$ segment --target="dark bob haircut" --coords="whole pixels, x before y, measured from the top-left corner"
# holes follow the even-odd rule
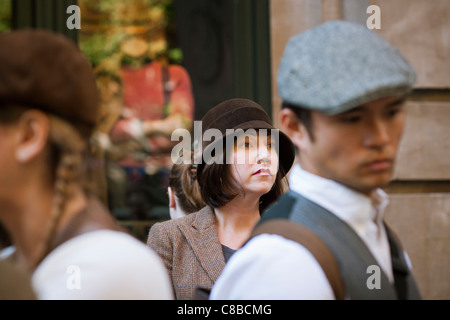
[[[201,195],[205,203],[213,208],[218,208],[225,205],[239,195],[245,196],[245,192],[236,180],[232,176],[230,168],[233,164],[226,164],[223,160],[224,164],[215,163],[209,164],[203,164],[199,166],[198,179]],[[259,209],[261,214],[266,210],[268,206],[275,202],[283,193],[287,184],[287,179],[285,179],[285,173],[282,167],[279,166],[275,181],[271,190],[260,197]]]

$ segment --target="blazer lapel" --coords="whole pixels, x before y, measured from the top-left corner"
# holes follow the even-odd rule
[[[220,242],[218,238],[215,216],[212,208],[206,206],[197,213],[191,225],[185,224],[179,224],[179,228],[184,235],[187,241],[193,250],[195,255],[199,261],[201,265],[213,282],[217,280],[225,266],[225,262]]]

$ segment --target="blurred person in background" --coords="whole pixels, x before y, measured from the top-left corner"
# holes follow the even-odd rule
[[[191,164],[180,163],[180,164],[173,164],[169,177],[169,185],[168,189],[170,213],[171,219],[175,219],[183,217],[188,214],[198,211],[206,205],[201,196],[200,188],[196,176],[196,168]]]
[[[27,29],[0,34],[0,117],[0,208],[0,222],[4,227],[14,248],[6,259],[30,274],[33,287],[39,299],[172,299],[168,277],[161,261],[156,254],[142,243],[122,230],[110,213],[90,191],[90,185],[86,178],[86,171],[89,166],[89,140],[98,120],[100,104],[98,90],[89,64],[75,44],[63,36],[47,31]]]

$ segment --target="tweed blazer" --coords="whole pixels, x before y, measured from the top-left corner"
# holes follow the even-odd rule
[[[211,207],[207,206],[199,211],[178,219],[170,220],[155,224],[151,227],[148,238],[147,243],[162,259],[169,274],[173,287],[175,298],[181,300],[190,300],[194,298],[195,289],[199,287],[211,289],[213,285],[220,275],[225,265],[225,261],[221,245],[218,237],[217,226],[214,212]]]

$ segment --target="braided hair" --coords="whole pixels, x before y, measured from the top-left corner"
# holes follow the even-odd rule
[[[45,238],[42,244],[39,262],[47,255],[51,246],[51,242],[55,234],[56,228],[63,212],[66,204],[73,194],[74,190],[74,186],[81,184],[87,192],[88,188],[87,182],[83,180],[83,171],[84,157],[87,147],[77,130],[71,125],[63,119],[49,115],[50,123],[49,142],[51,146],[53,155],[52,156],[54,164],[54,193],[50,217],[44,233]]]
[[[43,241],[39,244],[38,259],[33,263],[35,268],[50,251],[52,242],[59,222],[67,202],[73,195],[75,190],[74,186],[82,186],[83,190],[87,193],[91,192],[90,187],[85,174],[85,158],[87,154],[88,147],[88,143],[83,139],[78,130],[67,121],[54,115],[47,114],[50,124],[48,140],[48,144],[50,149],[50,162],[49,164],[52,169],[53,197],[50,217],[43,231]],[[16,122],[28,108],[18,106],[1,107],[0,118],[0,123],[9,124]]]

